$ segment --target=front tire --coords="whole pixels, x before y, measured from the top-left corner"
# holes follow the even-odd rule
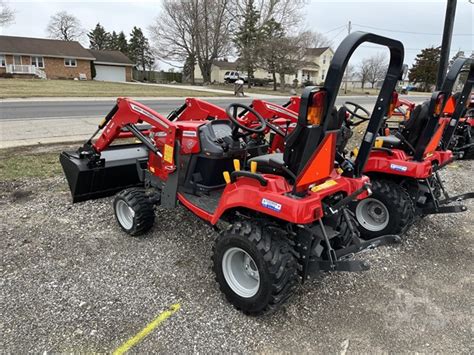
[[[362,238],[369,239],[389,234],[399,235],[405,233],[408,228],[413,222],[415,215],[414,206],[409,194],[404,188],[392,181],[388,180],[375,180],[371,180],[372,188],[372,194],[367,198],[351,204],[351,208],[359,225],[359,228]]]
[[[155,219],[154,206],[146,192],[144,188],[130,188],[119,192],[116,196],[113,203],[116,220],[122,229],[128,234],[134,236],[142,235],[152,228]]]
[[[297,270],[298,266],[294,250],[284,233],[275,229],[245,221],[238,221],[232,225],[218,237],[213,248],[213,267],[220,289],[230,303],[246,314],[255,316],[275,311],[292,295],[298,281]]]

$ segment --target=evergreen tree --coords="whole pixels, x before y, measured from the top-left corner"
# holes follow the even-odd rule
[[[87,34],[89,38],[90,43],[89,48],[91,49],[100,50],[104,50],[108,48],[109,46],[110,34],[98,23],[94,29],[92,30]]]
[[[441,51],[440,47],[435,48],[433,47],[422,49],[421,53],[416,56],[414,64],[409,73],[409,80],[415,83],[422,83],[424,91],[430,91],[431,87],[436,83],[437,74],[437,70],[439,65]]]
[[[106,49],[111,50],[118,50],[118,36],[116,32],[114,31],[110,34],[108,43]]]
[[[118,50],[127,55],[128,53],[128,43],[125,35],[123,31],[121,31],[118,35],[116,43],[116,50]]]
[[[144,72],[148,69],[152,69],[154,62],[154,57],[147,38],[144,35],[140,28],[134,27],[130,36],[129,49],[129,58]]]
[[[236,34],[234,40],[239,57],[239,59],[248,76],[248,86],[251,87],[251,78],[255,71],[258,59],[258,51],[261,40],[261,30],[258,25],[260,18],[260,13],[256,9],[254,0],[247,0],[243,21],[239,26]]]

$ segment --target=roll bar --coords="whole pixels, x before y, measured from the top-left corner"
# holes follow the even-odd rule
[[[464,72],[463,67],[469,64],[468,76],[464,85],[461,95],[456,103],[455,109],[450,119],[449,125],[445,130],[442,137],[441,146],[443,150],[447,150],[451,142],[462,114],[465,108],[466,100],[469,100],[471,91],[474,86],[474,60],[471,58],[457,58],[451,67],[443,83],[441,90],[448,97],[451,95],[454,85],[459,75]],[[443,103],[443,108],[447,101]]]
[[[324,88],[327,93],[327,98],[324,111],[326,116],[323,123],[323,130],[325,132],[329,123],[327,118],[330,114],[330,109],[334,106],[337,95],[343,79],[344,72],[353,53],[361,44],[368,42],[388,47],[390,51],[390,60],[386,76],[379,94],[366,131],[359,149],[359,153],[355,161],[354,176],[358,177],[361,176],[378,132],[383,121],[386,109],[390,103],[391,97],[399,79],[403,67],[404,53],[404,48],[401,42],[393,39],[366,32],[358,31],[352,33],[344,39],[337,49],[331,62],[326,79]]]

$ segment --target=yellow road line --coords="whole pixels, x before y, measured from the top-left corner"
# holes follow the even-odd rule
[[[119,355],[123,354],[142,340],[157,327],[179,310],[181,307],[179,303],[170,306],[170,308],[159,315],[151,322],[144,327],[141,331],[131,338],[125,342],[112,353],[115,355]]]

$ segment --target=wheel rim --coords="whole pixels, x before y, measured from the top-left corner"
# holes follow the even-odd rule
[[[247,252],[240,248],[236,247],[232,247],[225,252],[222,261],[222,268],[224,277],[231,290],[241,297],[246,298],[251,298],[258,292],[260,284],[260,278],[259,271],[252,257]]]
[[[366,198],[358,203],[356,210],[356,217],[361,226],[370,231],[377,232],[382,230],[386,228],[389,222],[389,212],[386,206],[380,201],[373,198]]]
[[[116,203],[116,207],[115,207],[117,219],[124,229],[131,229],[133,225],[133,221],[135,214],[134,210],[124,201],[119,199]]]

